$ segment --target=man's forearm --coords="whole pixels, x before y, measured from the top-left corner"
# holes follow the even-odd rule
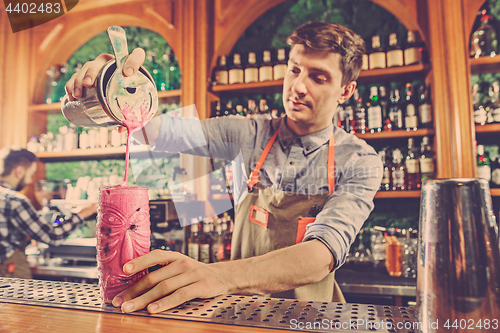
[[[214,264],[228,284],[229,293],[234,294],[265,294],[284,291],[299,287],[304,285],[321,281],[330,271],[334,264],[334,260],[333,256],[326,246],[320,240],[312,240],[271,252],[261,256],[239,260]]]

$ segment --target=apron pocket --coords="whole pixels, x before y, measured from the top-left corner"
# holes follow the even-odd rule
[[[269,213],[265,210],[261,208],[254,205],[251,205],[249,216],[249,221],[261,226],[267,228],[268,223],[268,219]]]
[[[314,222],[316,218],[314,217],[299,217],[298,220],[297,232],[296,237],[296,242],[295,244],[301,243],[305,234],[307,225]]]

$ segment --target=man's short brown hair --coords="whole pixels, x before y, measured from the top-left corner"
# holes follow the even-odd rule
[[[287,43],[293,48],[294,45],[300,44],[310,49],[322,51],[327,51],[341,54],[341,59],[340,68],[342,72],[342,78],[341,85],[343,86],[352,81],[358,79],[362,64],[362,57],[365,52],[365,47],[363,39],[351,30],[339,24],[323,22],[311,21],[295,29],[287,39]]]
[[[22,148],[4,148],[0,150],[0,176],[8,176],[16,166],[21,165],[26,168],[29,168],[32,164],[38,160],[36,155],[26,149]]]

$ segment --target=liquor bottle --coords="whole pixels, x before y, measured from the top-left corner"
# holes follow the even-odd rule
[[[222,116],[221,106],[220,105],[220,101],[216,101],[215,104],[215,117],[219,117]]]
[[[407,173],[406,168],[403,162],[403,155],[400,149],[396,147],[392,153],[393,159],[391,168],[392,182],[392,190],[405,190],[406,178]]]
[[[199,261],[200,261],[207,264],[213,262],[212,255],[212,250],[213,240],[211,236],[210,235],[210,224],[208,220],[204,221],[203,222],[203,233],[199,239],[199,250],[200,252],[199,257]]]
[[[386,54],[387,58],[387,67],[393,67],[402,66],[404,65],[403,56],[403,51],[401,47],[398,42],[397,34],[392,32],[389,36],[389,46],[388,50]]]
[[[195,260],[199,261],[199,237],[198,230],[199,232],[198,220],[194,217],[191,221],[191,232],[190,236],[188,240],[188,256]]]
[[[490,88],[491,96],[490,112],[493,122],[498,123],[500,122],[500,104],[499,83],[495,81],[495,82],[492,83]]]
[[[244,79],[245,83],[258,82],[258,77],[259,71],[258,67],[256,63],[256,57],[254,52],[249,52],[248,57],[248,63],[244,71]]]
[[[416,99],[414,95],[413,86],[411,83],[406,83],[406,94],[404,106],[405,123],[405,127],[407,131],[413,130],[417,130],[418,124],[418,120],[416,112],[417,110],[417,106]]]
[[[222,231],[224,235],[223,239],[224,247],[224,257],[226,258],[230,258],[231,256],[231,252],[232,232],[232,223],[230,218],[223,217],[222,220]]]
[[[380,41],[380,36],[375,34],[372,38],[372,46],[371,51],[369,55],[369,68],[372,69],[382,68],[386,68],[386,54],[381,46]]]
[[[215,232],[214,239],[212,247],[212,254],[213,262],[220,262],[230,258],[224,258],[224,247],[222,227],[221,223],[215,223]]]
[[[493,188],[500,188],[500,161],[498,157],[492,162],[491,169],[491,178],[490,187]]]
[[[379,87],[379,102],[382,110],[383,130],[386,131],[392,131],[392,122],[390,118],[390,103],[387,92],[387,88],[383,85]]]
[[[410,65],[423,63],[423,49],[420,44],[421,44],[418,37],[419,35],[417,31],[408,30],[407,35],[407,42],[406,47],[404,50],[404,65]]]
[[[235,53],[233,57],[233,63],[228,72],[229,80],[229,84],[233,84],[242,83],[244,82],[244,71],[241,65],[241,61],[240,54],[236,53]]]
[[[356,89],[354,93],[354,97],[356,102],[355,111],[354,109],[355,115],[355,132],[363,134],[366,133],[367,124],[366,117],[366,109],[365,109],[363,101],[358,89]]]
[[[364,53],[362,56],[362,65],[361,70],[369,70],[369,58],[368,54]]]
[[[370,240],[371,250],[374,263],[374,268],[377,270],[383,269],[385,264],[386,256],[386,246],[387,248],[386,240],[382,231],[377,229],[381,229],[380,227],[370,228],[370,235],[371,233]]]
[[[259,69],[259,81],[261,82],[266,81],[273,80],[273,65],[271,61],[271,55],[270,51],[267,50],[263,52],[263,61]]]
[[[236,108],[236,114],[244,117],[247,115],[245,113],[242,105],[237,105]]]
[[[418,90],[419,94],[419,104],[418,108],[419,112],[418,112],[420,123],[419,127],[424,128],[433,128],[432,117],[432,109],[431,102],[429,94],[429,88],[424,84],[420,85]]]
[[[180,89],[181,81],[181,74],[176,57],[172,49],[168,48],[165,53],[164,58],[166,59],[168,70],[168,78],[166,81],[168,82],[167,87],[168,85],[168,90]]]
[[[429,142],[429,137],[425,135],[422,139],[421,146],[419,161],[421,180],[422,184],[425,180],[434,179],[435,177],[435,170],[434,157],[434,153],[431,146]]]
[[[269,113],[269,108],[267,104],[267,100],[265,99],[260,99],[259,104],[259,114],[264,115],[268,115]]]
[[[406,190],[418,190],[421,186],[420,182],[419,165],[419,159],[415,153],[414,142],[413,138],[408,138],[408,152],[405,161],[406,171],[407,175],[406,180],[407,180],[406,185]]]
[[[255,100],[251,99],[248,100],[247,117],[252,118],[253,116],[254,115],[258,113],[258,109],[256,105]]]
[[[388,233],[386,232],[384,236],[386,240],[386,265],[387,271],[390,276],[394,276],[398,277],[402,275],[401,254],[401,243],[395,235],[394,231]]]
[[[278,48],[277,61],[273,67],[273,76],[274,80],[284,79],[286,73],[287,67],[287,63],[286,59],[285,50],[284,48],[280,48],[279,50]]]
[[[350,99],[344,103],[342,108],[339,104],[339,107],[341,107],[342,111],[338,113],[339,115],[339,122],[341,123],[338,125],[348,133],[353,133],[355,132],[354,127],[355,126],[354,119],[354,108],[352,104],[351,106],[351,99]]]
[[[486,179],[488,181],[492,180],[491,179],[491,162],[488,153],[485,153],[483,145],[478,145],[477,148],[477,168],[478,178]]]
[[[392,129],[395,130],[400,130],[404,128],[404,120],[402,108],[401,109],[400,96],[399,89],[395,88],[391,90],[390,95],[390,100],[389,117],[392,122]]]
[[[224,116],[228,116],[232,114],[233,114],[232,102],[230,99],[226,104],[226,109],[224,111]]]
[[[382,121],[382,109],[379,102],[378,91],[378,87],[373,85],[370,89],[370,104],[367,108],[368,123],[368,127],[371,133],[380,132],[382,129],[383,124]]]
[[[214,76],[213,81],[212,81],[214,85],[224,85],[229,83],[228,70],[226,63],[226,57],[227,56],[223,55],[218,58],[218,64],[214,69]]]
[[[383,148],[379,153],[379,157],[380,157],[383,164],[383,176],[381,182],[381,184],[379,190],[383,191],[387,191],[391,190],[391,173],[390,156],[387,156],[390,154],[390,150],[386,148]]]
[[[486,7],[481,8],[481,24],[478,29],[473,32],[471,37],[470,52],[470,58],[478,58],[482,56],[489,56],[493,57],[496,55],[498,47],[498,42],[495,29],[491,23],[493,18],[489,13]]]
[[[472,98],[474,110],[474,121],[476,125],[482,125],[486,124],[487,120],[487,112],[485,108],[484,107],[483,102],[482,93],[479,87],[479,84],[473,84]]]

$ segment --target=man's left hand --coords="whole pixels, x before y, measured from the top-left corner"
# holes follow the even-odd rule
[[[123,269],[126,274],[133,274],[158,264],[165,267],[149,273],[133,286],[116,296],[113,300],[113,306],[121,306],[122,311],[128,313],[145,308],[151,313],[158,313],[177,306],[195,298],[209,298],[228,293],[229,287],[228,281],[224,281],[224,274],[217,265],[201,263],[180,253],[160,250],[155,250],[143,256],[136,258],[125,264]]]

